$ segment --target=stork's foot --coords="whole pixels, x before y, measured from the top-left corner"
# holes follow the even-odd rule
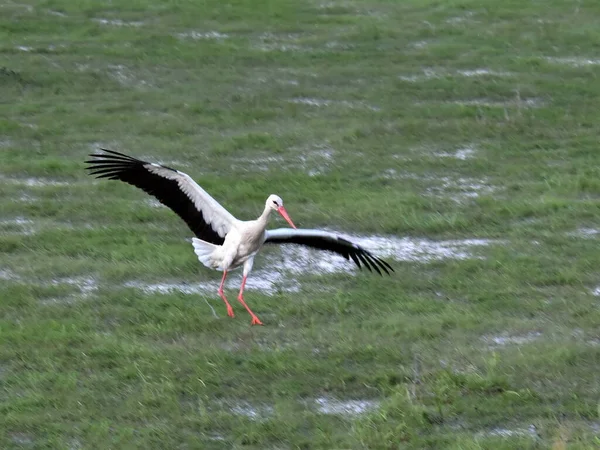
[[[255,315],[252,316],[251,325],[263,325],[263,323],[258,319],[259,318]]]
[[[251,325],[263,325],[263,324],[258,318],[251,310],[244,301],[242,293],[238,296],[238,301],[243,305],[251,316],[252,320],[251,321]]]
[[[233,310],[233,309],[229,303],[227,306],[227,315],[232,318],[235,317]]]
[[[222,289],[219,289],[218,293],[220,297],[221,297],[225,304],[227,309],[227,312],[228,316],[233,318],[234,317],[234,313],[232,308],[230,304],[227,300]]]

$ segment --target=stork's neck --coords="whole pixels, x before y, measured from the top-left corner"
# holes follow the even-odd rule
[[[265,206],[265,208],[262,213],[257,220],[259,222],[266,228],[266,226],[268,222],[269,217],[273,209],[269,206]]]

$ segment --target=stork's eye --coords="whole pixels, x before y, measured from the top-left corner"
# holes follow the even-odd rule
[[[278,207],[279,206],[278,202],[274,200],[274,202],[273,200],[274,205]]]

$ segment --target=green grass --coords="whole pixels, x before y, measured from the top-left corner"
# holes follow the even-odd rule
[[[598,236],[577,231],[600,228],[599,83],[600,3],[591,1],[387,0],[318,2],[285,0],[85,2],[28,0],[0,5],[0,395],[0,448],[397,449],[447,448],[454,449],[594,448],[600,445],[600,298],[592,293],[600,283]],[[184,223],[167,209],[151,207],[144,193],[124,184],[93,180],[83,172],[86,155],[103,146],[183,169],[239,218],[255,218],[269,193],[281,194],[294,221],[301,227],[325,227],[347,233],[433,239],[492,239],[492,244],[474,249],[472,258],[426,262],[394,261],[395,275],[382,279],[368,273],[298,274],[299,292],[247,293],[246,299],[266,326],[250,328],[248,315],[235,302],[236,319],[229,319],[217,294],[146,293],[125,283],[215,282],[220,274],[199,267]],[[318,399],[372,401],[376,407],[361,414],[324,414],[316,405]],[[257,259],[257,271],[270,266],[278,251]],[[462,149],[474,150],[465,160],[449,156]],[[226,290],[232,301],[238,286],[231,282]]]

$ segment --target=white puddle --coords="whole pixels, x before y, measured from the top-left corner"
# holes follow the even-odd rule
[[[247,278],[246,290],[259,291],[266,295],[275,295],[281,292],[298,292],[302,286],[296,281],[297,275],[319,275],[343,272],[355,272],[359,269],[353,263],[334,253],[309,249],[301,246],[291,245],[280,246],[268,245],[266,247],[271,249],[266,255],[258,256],[257,263],[266,266],[254,271]],[[466,259],[475,257],[470,250],[474,247],[484,247],[499,242],[485,239],[477,239],[434,241],[425,239],[395,238],[376,236],[345,236],[353,242],[357,243],[383,259],[421,263],[427,263],[448,259]],[[190,295],[197,294],[205,294],[217,298],[216,294],[220,283],[221,273],[215,271],[202,276],[213,279],[194,283],[171,282],[150,283],[134,280],[128,282],[123,286],[139,289],[147,293],[167,294],[177,292]],[[241,271],[237,270],[227,277],[226,286],[227,291],[237,291],[241,284]],[[232,292],[227,292],[230,297]]]
[[[347,236],[349,240],[360,245],[382,259],[388,258],[400,261],[426,263],[447,259],[466,259],[474,257],[469,250],[473,247],[481,247],[490,245],[496,242],[488,239],[472,239],[436,241],[426,239],[402,238],[377,236],[341,235]],[[330,272],[337,271],[347,271],[355,266],[341,257],[329,252],[320,252],[299,246],[288,246],[281,254],[285,253],[294,260],[290,265],[295,266],[295,270],[308,272],[310,262],[304,263],[305,259],[310,260],[311,256],[316,256],[321,260],[321,264],[331,268]],[[304,252],[310,252],[307,258],[302,257]]]
[[[153,208],[164,208],[165,206],[157,200],[153,198],[151,198],[144,201],[144,203],[148,206],[152,207]]]
[[[305,172],[310,176],[315,176],[327,172],[334,161],[335,150],[326,143],[315,144],[310,147],[291,147],[290,150],[293,151],[292,157],[274,156],[260,154],[252,157],[237,157],[233,158],[230,166],[233,170],[247,172],[266,172],[272,170],[301,170]]]
[[[281,168],[285,164],[285,159],[281,156],[274,156],[244,157],[237,157],[233,158],[235,162],[231,164],[231,169],[247,172],[258,172],[256,171],[264,172],[269,171],[272,167]]]
[[[10,281],[13,280],[19,280],[20,276],[11,271],[7,269],[0,269],[0,280]]]
[[[189,32],[178,33],[176,36],[182,39],[204,40],[205,39],[225,39],[229,38],[229,35],[215,31],[200,32],[196,31],[187,31]]]
[[[290,44],[265,43],[255,46],[260,50],[267,52],[272,51],[291,52],[312,51],[312,49],[299,46],[300,45]]]
[[[125,21],[118,19],[93,18],[95,19],[91,20],[102,25],[116,26],[120,27],[124,26],[131,27],[142,27],[145,23],[141,21]]]
[[[512,74],[508,72],[502,72],[496,71],[489,69],[483,68],[478,69],[468,70],[460,70],[456,72],[458,74],[462,76],[468,77],[491,76],[496,76],[501,77],[512,76]]]
[[[59,17],[68,17],[67,14],[64,13],[59,11],[53,10],[47,10],[48,14]]]
[[[391,180],[400,178],[400,176],[396,170],[392,168],[383,171],[380,175],[381,178]]]
[[[61,186],[66,186],[74,184],[72,183],[59,181],[43,178],[34,177],[24,178],[18,178],[8,177],[0,174],[0,181],[6,183],[21,185],[29,187]]]
[[[286,34],[275,34],[267,32],[258,36],[258,42],[254,44],[254,47],[262,51],[300,52],[313,51],[313,48],[300,45],[297,43],[301,37],[301,34],[294,34],[290,33]]]
[[[126,66],[122,65],[109,65],[108,68],[110,76],[122,85],[129,87],[144,87],[150,84],[144,80],[138,79]]]
[[[217,295],[218,288],[220,284],[220,279],[223,273],[214,271],[214,280],[192,283],[178,282],[146,283],[138,281],[130,281],[124,284],[124,286],[139,289],[147,293],[156,294],[169,294],[178,292],[189,295],[198,294],[202,293],[212,297]],[[267,295],[275,295],[280,292],[299,292],[301,286],[295,280],[285,277],[283,272],[263,270],[254,270],[249,276],[245,287],[245,291],[257,291]],[[241,285],[241,272],[237,271],[228,275],[225,287],[228,291],[227,296],[233,295],[233,293],[238,291]]]
[[[226,439],[224,435],[217,433],[213,433],[207,436],[209,440],[216,441],[225,441]]]
[[[320,397],[304,403],[311,408],[322,414],[335,415],[356,416],[376,409],[379,405],[379,401],[369,400],[348,400],[344,401],[325,397]],[[246,417],[252,420],[259,421],[264,420],[274,414],[274,407],[267,405],[255,405],[245,401],[239,401],[234,403],[226,402],[221,402],[219,406],[228,408],[235,415]]]
[[[349,50],[355,48],[354,44],[342,43],[335,41],[330,41],[325,44],[325,48],[332,50],[338,50],[336,51],[343,50]]]
[[[27,11],[29,12],[33,12],[34,8],[30,5],[21,3],[3,2],[4,3],[0,3],[0,7],[3,8],[23,8]]]
[[[545,59],[549,62],[557,64],[566,65],[574,67],[580,67],[600,65],[600,59],[589,58],[581,57],[546,57]]]
[[[449,24],[461,24],[470,20],[474,15],[474,13],[470,11],[468,11],[461,15],[448,18],[445,22]]]
[[[486,179],[458,178],[442,177],[435,180],[440,185],[427,188],[425,192],[435,195],[449,195],[454,200],[458,202],[462,201],[465,198],[476,198],[483,194],[484,195],[488,195],[496,191],[496,188],[488,184]]]
[[[49,298],[43,299],[40,303],[44,305],[71,304],[78,300],[89,298],[98,288],[97,282],[94,278],[82,276],[83,277],[67,277],[52,279],[50,284],[54,286],[66,285],[73,286],[79,289],[79,293],[75,293],[59,298]]]
[[[11,433],[10,436],[11,441],[15,444],[21,446],[29,447],[33,447],[35,445],[35,441],[33,437],[31,435],[24,433]]]
[[[0,223],[0,228],[15,228],[19,229],[11,232],[14,234],[25,235],[31,235],[35,233],[34,227],[32,226],[34,222],[32,220],[21,217],[16,217],[18,218],[1,220]],[[4,232],[10,232],[9,230]]]
[[[526,428],[507,428],[499,427],[477,433],[478,436],[483,437],[499,437],[503,438],[518,437],[527,437],[538,438],[537,428],[533,424]]]
[[[69,277],[59,278],[53,279],[51,283],[54,285],[58,285],[65,284],[79,288],[80,292],[79,297],[84,298],[88,297],[98,289],[98,285],[96,280],[92,277],[87,277],[84,276],[80,277]]]
[[[591,228],[580,228],[573,232],[570,232],[569,235],[578,237],[587,238],[591,238],[596,236],[600,234],[600,230],[599,229]]]
[[[512,73],[491,70],[486,68],[477,68],[479,69],[465,70],[459,70],[452,72],[446,72],[442,70],[428,69],[423,69],[421,74],[405,75],[398,76],[400,80],[410,82],[417,82],[448,77],[458,76],[467,77],[482,77],[486,76],[503,77],[509,77],[514,75]]]
[[[353,109],[358,108],[364,108],[373,111],[381,111],[380,107],[371,105],[361,102],[354,102],[343,100],[339,101],[335,100],[322,99],[305,97],[298,97],[287,100],[291,103],[317,107],[337,106],[341,106]]]
[[[417,48],[419,49],[427,47],[430,43],[429,41],[425,40],[419,40],[421,41],[416,41],[409,44],[407,45],[410,47]]]
[[[532,108],[539,107],[543,106],[544,102],[540,99],[532,98],[527,99],[521,99],[502,101],[497,101],[486,99],[457,100],[449,102],[455,104],[463,106],[472,106],[495,107],[527,107]]]
[[[448,158],[452,158],[460,160],[464,160],[472,158],[475,154],[475,148],[470,146],[466,147],[460,148],[453,152],[443,152],[435,153],[434,155],[439,157]]]
[[[326,173],[329,169],[330,165],[334,162],[334,156],[335,150],[326,144],[315,145],[311,150],[299,152],[298,158],[301,166],[307,173],[311,177]]]
[[[80,292],[71,294],[61,298],[49,298],[43,299],[40,303],[48,305],[51,304],[67,304],[72,303],[78,299],[84,299],[90,297],[98,288],[98,284],[95,278],[88,276],[64,277],[54,278],[48,281],[41,281],[37,279],[27,279],[7,269],[2,269],[0,272],[0,280],[24,282],[26,279],[29,284],[33,284],[42,287],[50,285],[55,286],[66,285],[76,287]]]
[[[329,106],[332,102],[333,101],[329,100],[313,98],[299,97],[301,98],[297,98],[291,99],[289,101],[290,103],[301,104],[305,105],[318,107]]]
[[[315,399],[315,402],[317,411],[323,414],[338,415],[360,415],[375,409],[379,406],[379,402],[372,400],[350,400],[344,401],[323,397]]]
[[[542,333],[538,332],[530,332],[523,335],[510,335],[506,334],[495,336],[491,336],[483,337],[482,339],[493,347],[501,347],[509,345],[520,345],[532,342],[536,340],[542,336]]]
[[[221,402],[220,405],[228,408],[231,412],[236,415],[246,417],[252,420],[259,421],[264,420],[273,414],[274,410],[273,407],[266,405],[254,405],[246,401],[236,401],[235,403]]]

